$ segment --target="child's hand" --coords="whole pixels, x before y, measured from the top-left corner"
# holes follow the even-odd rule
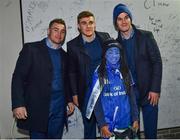
[[[102,127],[101,130],[101,136],[104,138],[108,138],[112,136],[112,134],[109,130],[107,125],[106,125]]]
[[[138,121],[134,121],[133,124],[133,128],[137,133],[137,131],[139,128],[139,122]]]

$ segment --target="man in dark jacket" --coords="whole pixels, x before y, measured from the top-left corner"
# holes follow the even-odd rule
[[[23,47],[16,64],[12,79],[12,108],[14,117],[17,118],[17,126],[22,129],[29,130],[30,138],[36,139],[37,138],[45,139],[46,138],[62,138],[63,131],[64,125],[66,121],[66,103],[68,102],[69,111],[73,111],[74,106],[71,102],[70,96],[66,96],[68,94],[67,73],[67,55],[62,48],[65,39],[66,33],[66,28],[64,20],[60,19],[55,19],[50,22],[48,30],[48,37],[42,40],[42,41],[27,43]],[[65,95],[68,100],[65,100]]]
[[[91,84],[93,72],[100,63],[101,62],[102,46],[103,41],[110,37],[108,33],[98,32],[95,31],[95,18],[93,14],[88,11],[84,11],[80,13],[79,14],[77,18],[78,24],[78,29],[80,33],[79,35],[67,43],[67,47],[69,67],[69,79],[71,87],[71,91],[73,99],[74,104],[79,108],[82,114],[83,121],[84,125],[84,138],[88,138],[95,139],[96,137],[96,122],[94,114],[89,121],[85,116],[86,109],[88,98],[86,93]]]
[[[155,139],[157,136],[157,131],[158,109],[158,103],[160,95],[161,88],[162,72],[162,62],[159,49],[155,40],[151,32],[138,29],[132,24],[132,15],[127,6],[123,4],[119,4],[114,8],[113,15],[114,28],[118,31],[118,36],[117,40],[122,44],[123,44],[124,50],[127,60],[128,65],[133,77],[135,83],[136,95],[138,106],[142,108],[143,118],[144,124],[145,138],[150,139]]]

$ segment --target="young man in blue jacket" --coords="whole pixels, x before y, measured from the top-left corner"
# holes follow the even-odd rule
[[[158,103],[160,96],[162,76],[162,62],[160,52],[157,44],[153,36],[152,32],[138,29],[132,24],[132,15],[130,11],[126,5],[122,4],[115,5],[113,12],[113,20],[114,26],[118,33],[117,39],[123,46],[124,50],[127,60],[128,66],[132,74],[135,84],[136,91],[136,95],[138,106],[142,108],[142,110],[144,125],[145,138],[149,139],[157,137],[158,107]]]
[[[74,107],[73,103],[71,102],[71,98],[68,94],[68,90],[67,69],[67,54],[62,48],[65,39],[66,33],[66,26],[64,20],[60,19],[53,19],[49,24],[48,32],[48,36],[42,40],[36,42],[26,43],[22,49],[18,58],[12,79],[12,108],[14,117],[17,119],[17,126],[22,129],[29,130],[30,138],[33,139],[43,139],[54,138],[58,139],[62,138],[63,131],[66,120],[66,104],[68,101],[69,113],[73,111]]]
[[[83,121],[84,127],[84,138],[96,139],[96,121],[94,116],[93,114],[90,120],[88,120],[85,116],[85,111],[87,103],[87,97],[86,93],[91,84],[92,80],[92,75],[97,66],[98,65],[99,65],[101,61],[102,49],[102,45],[105,40],[110,37],[108,33],[96,31],[96,26],[94,14],[88,11],[83,11],[78,15],[77,20],[78,29],[80,34],[76,37],[68,42],[67,45],[68,59],[69,65],[69,78],[71,90],[72,95],[74,104],[79,108],[82,114]]]

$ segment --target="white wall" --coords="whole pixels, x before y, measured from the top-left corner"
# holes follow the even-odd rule
[[[22,13],[23,17],[24,37],[25,42],[29,42],[39,40],[46,35],[47,26],[50,20],[54,18],[59,17],[63,18],[66,22],[67,28],[67,34],[66,41],[67,41],[73,38],[78,34],[77,30],[76,19],[79,12],[87,9],[91,11],[95,14],[97,29],[99,31],[105,31],[109,32],[112,37],[116,37],[118,33],[114,30],[112,22],[112,15],[113,7],[120,2],[127,4],[133,16],[132,20],[135,25],[139,28],[147,30],[152,31],[160,49],[163,63],[163,68],[162,89],[160,102],[159,107],[159,113],[158,128],[164,128],[180,126],[180,108],[178,108],[180,101],[180,76],[177,70],[180,70],[180,56],[179,58],[180,50],[180,24],[176,24],[180,22],[180,10],[179,6],[180,4],[180,0],[119,0],[115,1],[109,0],[100,0],[98,1],[88,0],[85,1],[81,0],[28,0],[22,0]]]
[[[11,91],[10,89],[12,73],[14,69],[18,54],[22,46],[21,22],[20,15],[19,0],[0,0],[0,138],[11,138],[11,129],[13,121],[13,119],[11,109]],[[17,138],[18,137],[23,136],[21,135],[16,133],[16,129],[15,127],[14,132]]]

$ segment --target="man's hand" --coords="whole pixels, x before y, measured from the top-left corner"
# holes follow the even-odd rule
[[[74,102],[69,102],[68,104],[68,108],[67,115],[69,115],[73,113],[75,108],[75,107],[73,103]]]
[[[112,134],[109,130],[107,125],[106,125],[102,127],[101,130],[101,136],[104,138],[109,138],[113,135]]]
[[[28,115],[27,116],[27,112],[25,107],[20,107],[13,109],[13,114],[15,118],[20,119],[27,119]]]
[[[78,107],[79,107],[78,98],[77,94],[76,96],[75,94],[73,97],[73,103]]]
[[[159,98],[159,93],[153,92],[150,91],[148,96],[148,100],[150,100],[150,104],[154,106],[158,104]]]

